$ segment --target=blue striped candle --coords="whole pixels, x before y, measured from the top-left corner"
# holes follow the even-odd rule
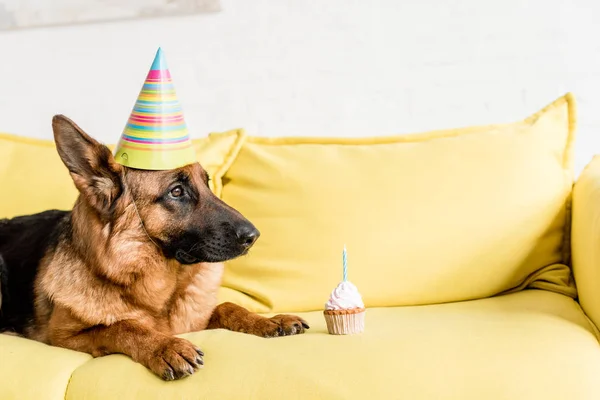
[[[347,281],[347,254],[346,247],[344,244],[343,253],[343,281]]]

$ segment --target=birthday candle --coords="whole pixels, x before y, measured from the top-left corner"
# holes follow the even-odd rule
[[[346,247],[344,244],[343,255],[343,281],[347,281],[347,254]]]

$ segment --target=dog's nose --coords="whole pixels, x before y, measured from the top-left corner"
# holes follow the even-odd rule
[[[251,247],[256,241],[260,235],[260,233],[253,225],[243,224],[238,227],[236,231],[236,235],[240,244],[247,248]]]

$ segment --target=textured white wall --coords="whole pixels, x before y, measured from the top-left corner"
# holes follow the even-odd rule
[[[369,0],[224,0],[221,13],[188,17],[16,31],[0,33],[0,130],[27,136],[51,138],[50,120],[53,113],[65,113],[105,143],[117,141],[158,45],[164,48],[193,136],[244,126],[250,133],[269,136],[292,135],[358,136],[402,133],[486,123],[509,122],[529,115],[567,91],[573,91],[579,100],[580,127],[577,149],[577,171],[600,149],[600,25],[596,20],[600,7],[598,0]]]

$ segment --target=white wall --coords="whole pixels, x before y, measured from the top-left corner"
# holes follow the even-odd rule
[[[527,116],[566,92],[573,91],[579,100],[580,127],[577,150],[577,172],[596,152],[600,153],[600,60],[600,1],[588,0],[223,0],[223,12],[189,17],[17,31],[0,33],[0,131],[35,137],[51,138],[50,119],[54,113],[65,113],[89,132],[107,143],[117,141],[158,45],[163,46],[193,136],[240,126],[257,135],[315,135],[338,136],[381,135],[478,124],[508,122]]]

